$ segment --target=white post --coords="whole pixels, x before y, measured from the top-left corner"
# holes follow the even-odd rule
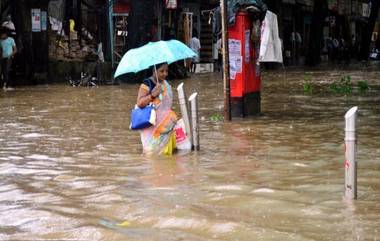
[[[357,199],[357,173],[356,150],[356,123],[357,113],[358,107],[352,107],[345,115],[345,197],[348,199]]]
[[[191,107],[191,109],[192,133],[193,131],[192,136],[193,142],[192,149],[195,150],[199,151],[200,150],[199,137],[199,125],[198,106],[198,95],[197,93],[193,93],[189,98],[189,100]]]
[[[186,99],[186,95],[184,89],[184,83],[181,83],[177,88],[179,101],[180,109],[181,109],[182,119],[184,120],[185,126],[186,135],[187,135],[192,145],[192,133],[191,129],[189,116],[188,111],[188,107]]]

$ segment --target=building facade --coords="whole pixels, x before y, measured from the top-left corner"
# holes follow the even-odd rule
[[[42,76],[49,71],[49,63],[64,62],[80,62],[86,63],[102,61],[102,57],[107,62],[111,62],[114,68],[128,49],[138,47],[151,41],[175,39],[188,43],[195,29],[201,42],[201,62],[208,63],[213,62],[213,51],[215,43],[210,22],[211,10],[220,5],[218,0],[64,0],[0,0],[0,7],[1,17],[3,23],[10,14],[16,28],[16,42],[19,48],[18,60],[15,67],[23,79],[32,79],[35,75]],[[283,44],[283,49],[285,64],[292,65],[303,64],[312,41],[321,41],[321,54],[327,60],[342,58],[343,54],[338,54],[334,48],[334,38],[338,41],[341,47],[344,44],[350,47],[350,57],[355,57],[360,52],[362,39],[367,32],[368,20],[371,5],[369,0],[326,0],[327,4],[326,14],[323,24],[323,37],[319,40],[311,39],[313,31],[312,27],[314,4],[315,0],[266,0],[267,8],[278,15],[280,34]],[[380,45],[378,36],[379,24],[377,20],[372,36],[371,47]]]

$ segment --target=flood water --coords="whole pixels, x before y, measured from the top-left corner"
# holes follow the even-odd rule
[[[301,71],[283,72],[282,70],[263,74],[262,116],[245,119],[237,119],[230,123],[210,121],[210,116],[223,113],[223,85],[219,74],[203,74],[185,80],[188,95],[195,90],[200,94],[201,152],[170,157],[150,158],[143,156],[138,133],[129,130],[129,113],[136,100],[138,85],[106,86],[91,89],[57,85],[18,88],[12,91],[0,92],[0,240],[272,240],[380,240],[380,72],[352,71],[305,72]],[[358,127],[358,201],[350,202],[343,199],[344,183],[344,114],[351,106],[359,106]],[[354,82],[367,79],[371,91],[363,95],[354,94],[350,96],[335,95],[325,91],[331,81],[338,79],[344,75],[351,75]],[[303,94],[303,80],[306,73],[317,86],[314,95]],[[172,80],[172,84],[175,88],[180,82]]]

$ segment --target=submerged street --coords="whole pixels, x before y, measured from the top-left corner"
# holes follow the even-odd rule
[[[184,81],[188,96],[197,90],[200,98],[201,151],[169,157],[151,158],[143,156],[138,132],[129,130],[130,109],[135,105],[139,85],[102,86],[98,88],[72,87],[64,84],[32,87],[19,87],[12,91],[0,92],[0,240],[255,240],[380,240],[380,234],[380,91],[379,71],[280,71],[264,73],[262,94],[262,116],[244,119],[235,119],[230,123],[212,120],[212,116],[223,115],[223,82],[220,74],[200,74]],[[344,182],[344,113],[353,106],[358,106],[358,200],[351,202],[343,200]],[[328,91],[330,83],[347,75],[351,76],[354,83],[360,80],[368,80],[369,92],[360,95],[354,91],[352,95],[333,94]],[[304,93],[304,79],[307,74],[316,88],[311,96]],[[174,90],[182,81],[170,81]],[[174,110],[180,114],[177,103]]]

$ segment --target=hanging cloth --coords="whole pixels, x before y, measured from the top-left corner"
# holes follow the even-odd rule
[[[259,62],[274,62],[283,63],[282,50],[282,45],[281,40],[279,37],[278,25],[277,20],[277,15],[267,10],[265,18],[262,24],[261,35],[261,42],[260,49]]]

